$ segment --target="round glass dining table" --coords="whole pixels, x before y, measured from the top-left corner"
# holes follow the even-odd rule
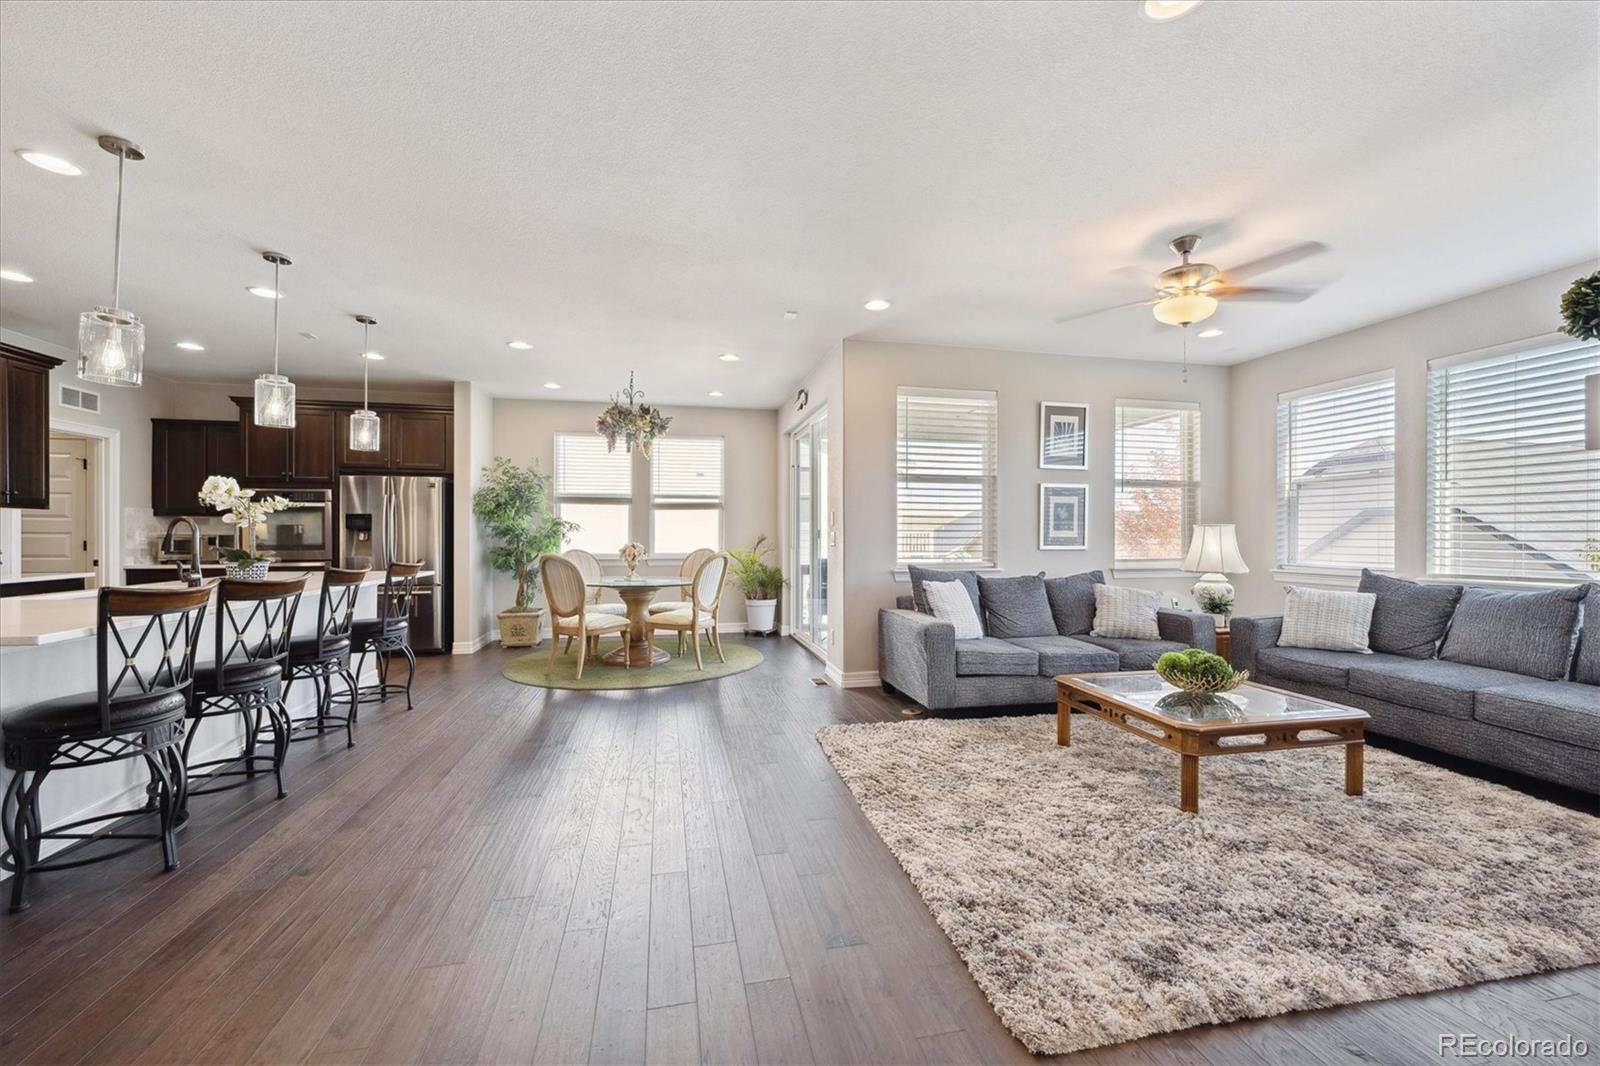
[[[613,665],[648,666],[669,660],[669,654],[649,642],[646,624],[649,604],[660,590],[680,588],[685,583],[681,576],[642,576],[604,576],[586,580],[586,587],[608,589],[616,591],[626,607],[630,624],[629,638],[624,646],[602,656],[600,661]]]

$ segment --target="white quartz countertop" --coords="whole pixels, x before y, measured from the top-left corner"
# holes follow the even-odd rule
[[[15,586],[64,580],[83,579],[93,579],[98,576],[96,571],[91,570],[80,572],[61,572],[22,574],[0,578],[0,584]]]
[[[0,599],[0,647],[43,645],[95,636],[96,631],[98,595],[96,589]],[[383,571],[376,570],[369,573],[362,583],[364,587],[379,585],[385,580]],[[312,573],[305,586],[307,594],[321,590],[322,573]],[[135,586],[142,589],[183,588],[183,583],[172,581]],[[315,612],[315,602],[303,602],[302,611],[308,606]],[[422,571],[418,577],[433,577],[433,571]],[[128,625],[139,625],[139,619],[128,619]]]

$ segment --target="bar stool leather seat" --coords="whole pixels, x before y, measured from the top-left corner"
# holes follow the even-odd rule
[[[34,740],[56,738],[64,741],[101,734],[98,693],[91,691],[56,697],[45,701],[6,710],[0,714],[0,730],[9,738]],[[177,716],[181,718],[188,701],[183,692],[165,692],[151,697],[115,701],[110,704],[111,723],[114,729],[133,729]]]

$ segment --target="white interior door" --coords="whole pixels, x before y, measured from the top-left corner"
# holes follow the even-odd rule
[[[50,505],[48,510],[22,511],[21,526],[22,574],[83,572],[91,569],[90,535],[92,502],[89,471],[90,443],[82,437],[52,434],[49,440]]]

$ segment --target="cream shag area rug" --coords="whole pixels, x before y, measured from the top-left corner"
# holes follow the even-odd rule
[[[1364,798],[1343,795],[1343,752],[1336,748],[1231,755],[1202,759],[1199,816],[1178,811],[1178,756],[1091,718],[1075,716],[1071,748],[1056,747],[1053,715],[830,726],[817,733],[825,752],[964,960],[1007,1028],[1035,1053],[1064,1053],[1199,1025],[1384,998],[1600,962],[1600,819],[1369,746]]]

